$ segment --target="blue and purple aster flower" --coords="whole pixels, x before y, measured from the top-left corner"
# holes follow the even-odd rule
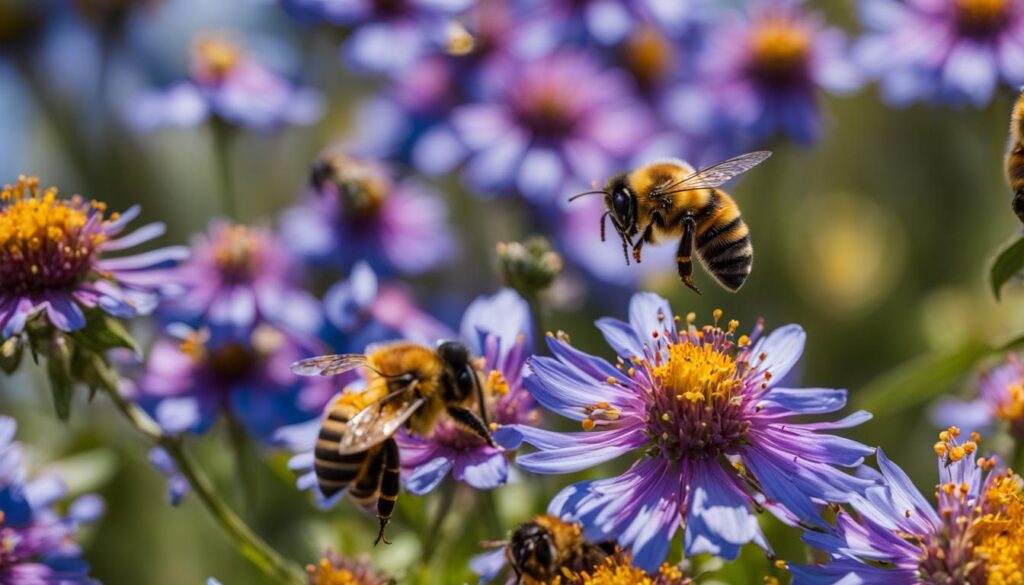
[[[80,522],[94,519],[101,513],[102,503],[93,496],[81,498],[70,506],[68,517],[61,516],[51,508],[64,495],[63,485],[55,479],[45,477],[26,482],[22,465],[20,445],[14,441],[17,425],[13,419],[0,415],[0,583],[8,585],[92,585],[96,583],[89,575],[89,565],[80,558],[81,550],[73,539]]]
[[[106,205],[77,195],[69,199],[59,199],[55,188],[40,190],[37,178],[21,178],[15,185],[6,185],[0,193],[0,324],[5,339],[20,333],[30,319],[38,317],[64,332],[79,330],[86,326],[86,310],[99,309],[117,318],[129,319],[153,310],[162,293],[171,291],[168,264],[187,257],[188,251],[181,247],[170,247],[128,256],[112,257],[107,256],[151,241],[164,233],[163,223],[148,224],[133,232],[126,232],[127,225],[141,212],[137,205],[124,213],[106,214]]]
[[[297,86],[245,51],[237,41],[223,34],[203,34],[198,37],[193,46],[190,80],[178,83],[165,91],[143,95],[130,111],[133,125],[144,130],[166,127],[193,127],[211,118],[235,126],[258,129],[267,129],[285,125],[310,125],[320,118],[324,110],[323,97],[315,90]]]
[[[379,271],[415,274],[435,268],[452,257],[455,251],[454,239],[447,222],[447,211],[441,195],[422,184],[409,180],[396,183],[381,165],[339,154],[327,154],[315,164],[309,195],[303,204],[286,212],[282,219],[281,236],[297,254],[319,265],[332,265],[347,272],[359,260],[366,260]]]
[[[883,98],[896,106],[918,101],[969,103],[978,107],[987,105],[1000,82],[1015,88],[1024,83],[1024,1],[1015,0],[860,0],[861,19],[868,31],[856,47],[858,60],[869,75],[880,80]]]
[[[467,308],[462,321],[461,336],[481,362],[489,419],[498,425],[528,426],[537,423],[539,414],[532,399],[522,386],[523,368],[530,343],[530,320],[528,304],[512,290],[506,289],[493,296],[479,298]],[[398,435],[405,488],[415,494],[423,494],[435,489],[450,472],[456,481],[462,481],[478,489],[492,489],[508,482],[510,470],[506,451],[492,447],[447,420],[442,420],[432,437],[413,437],[402,432]],[[313,491],[319,506],[331,506],[343,496],[343,492],[326,499],[319,492],[313,471],[313,449],[322,420],[318,418],[279,431],[276,438],[297,453],[288,464],[299,476],[297,484],[300,489]],[[356,390],[360,384],[354,383],[348,387]]]
[[[457,15],[472,4],[472,0],[280,0],[286,10],[304,20],[324,22],[351,28],[351,32],[341,49],[345,62],[358,71],[395,74],[406,71],[422,57],[430,53],[443,51],[449,39],[448,26]]]
[[[220,329],[193,330],[183,325],[171,325],[168,336],[158,340],[152,349],[144,372],[138,377],[134,399],[153,415],[164,431],[172,434],[205,432],[222,416],[230,416],[240,422],[254,438],[269,441],[278,428],[305,420],[312,414],[319,411],[335,391],[329,380],[299,377],[291,372],[290,363],[323,352],[317,345],[261,323],[249,332]],[[160,465],[161,455],[154,454],[156,464],[174,481],[173,468]]]
[[[683,36],[695,21],[707,12],[706,3],[699,0],[680,0],[669,2],[661,0],[529,0],[525,3],[537,11],[536,22],[545,32],[545,36],[560,40],[583,42],[592,39],[605,46],[616,45],[624,41],[630,32],[645,25],[654,25],[673,38]]]
[[[322,324],[322,312],[318,301],[296,283],[298,265],[283,243],[267,228],[232,224],[223,220],[213,220],[207,233],[194,238],[191,258],[176,269],[174,281],[186,287],[186,292],[166,305],[167,313],[176,321],[184,321],[196,327],[207,324],[217,327],[232,327],[245,333],[260,321],[297,332],[314,334]]]
[[[830,563],[812,566],[790,565],[794,585],[823,585],[837,583],[924,585],[955,583],[1006,585],[1019,582],[1024,571],[1024,492],[1021,478],[1004,469],[996,469],[995,459],[976,458],[978,436],[974,433],[969,441],[958,441],[959,429],[951,426],[933,447],[938,457],[939,482],[935,494],[937,509],[921,494],[902,470],[878,451],[881,484],[871,487],[862,495],[851,500],[849,508],[838,511],[834,526],[819,532],[807,532],[805,541],[831,555]]]
[[[737,15],[724,19],[709,36],[711,40],[700,65],[707,91],[714,97],[725,123],[742,137],[759,142],[782,133],[803,144],[813,142],[821,132],[822,124],[818,93],[822,90],[841,96],[860,87],[861,74],[848,54],[846,39],[839,29],[826,26],[820,15],[803,11],[798,0],[758,0],[751,3],[748,18]]]
[[[945,398],[938,403],[933,414],[933,418],[942,426],[955,425],[964,428],[978,429],[983,432],[1003,423],[1016,438],[1024,438],[1024,366],[1017,355],[1011,355],[1002,363],[982,373],[977,380],[978,394],[976,399],[969,401],[956,398]]]
[[[619,477],[578,483],[566,488],[552,501],[548,513],[585,525],[587,537],[595,542],[613,539],[632,552],[636,565],[654,571],[665,558],[673,535],[685,525],[685,554],[709,553],[728,559],[736,558],[742,545],[753,542],[769,550],[753,510],[765,507],[785,522],[824,525],[818,512],[823,502],[846,502],[873,482],[851,476],[839,468],[858,467],[873,449],[827,432],[863,423],[871,416],[861,411],[835,422],[798,423],[800,415],[832,413],[846,405],[846,391],[830,389],[795,389],[778,386],[800,358],[806,337],[801,327],[791,324],[762,337],[762,326],[734,340],[738,323],[732,320],[725,331],[717,326],[694,327],[694,314],[681,321],[663,298],[651,293],[638,293],[630,303],[628,323],[606,317],[596,323],[619,358],[614,364],[582,352],[552,336],[547,342],[554,357],[531,357],[525,386],[541,406],[581,423],[581,432],[557,433],[524,425],[498,428],[494,438],[505,447],[517,447],[523,440],[539,449],[516,460],[527,471],[549,474],[574,473],[643,449],[633,466]]]
[[[507,59],[492,64],[486,96],[482,101],[461,106],[452,112],[452,125],[458,138],[470,153],[464,172],[469,184],[487,194],[518,192],[536,203],[552,203],[575,190],[582,190],[594,180],[605,180],[650,137],[653,124],[646,107],[634,96],[634,88],[627,75],[620,71],[604,69],[588,55],[577,52],[562,52],[527,61]]]

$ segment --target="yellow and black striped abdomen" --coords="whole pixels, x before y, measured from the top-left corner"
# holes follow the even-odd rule
[[[730,291],[738,290],[751,272],[753,257],[753,251],[748,227],[742,219],[739,209],[731,198],[722,191],[715,190],[714,197],[716,207],[713,213],[698,223],[695,244],[698,256],[709,273],[720,283]]]
[[[1013,110],[1011,120],[1009,138],[1005,163],[1007,177],[1014,195],[1012,203],[1013,209],[1023,223],[1024,221],[1024,91],[1018,98]]]
[[[314,471],[320,491],[326,499],[347,488],[353,482],[366,475],[378,448],[357,453],[343,455],[339,453],[340,442],[346,431],[346,423],[367,405],[373,401],[372,392],[347,392],[338,397],[328,408],[318,436],[314,451]]]

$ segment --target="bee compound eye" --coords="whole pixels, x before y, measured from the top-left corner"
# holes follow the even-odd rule
[[[613,205],[615,214],[620,218],[624,218],[628,215],[630,206],[630,199],[628,193],[624,190],[617,190],[613,197]]]

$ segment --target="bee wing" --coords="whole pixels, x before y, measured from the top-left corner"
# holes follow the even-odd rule
[[[338,445],[338,453],[344,455],[362,452],[388,439],[421,407],[426,399],[414,397],[412,390],[417,385],[414,381],[405,387],[368,406],[359,412],[346,423],[346,431]]]
[[[771,156],[771,151],[755,151],[735,157],[696,171],[671,187],[669,191],[682,191],[694,189],[715,188],[735,177],[750,170]]]
[[[369,367],[366,354],[339,354],[320,356],[301,360],[291,364],[291,370],[296,374],[304,376],[333,376],[361,367]]]

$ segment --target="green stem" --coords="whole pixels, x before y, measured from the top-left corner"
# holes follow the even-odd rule
[[[222,200],[224,213],[231,219],[237,222],[241,220],[235,196],[234,176],[232,166],[232,146],[234,139],[234,129],[226,122],[215,117],[211,123],[211,131],[213,135],[213,143]]]
[[[428,567],[430,564],[435,552],[438,548],[438,543],[442,541],[439,537],[445,520],[448,516],[453,507],[454,498],[456,493],[455,481],[447,481],[442,484],[440,501],[438,503],[438,508],[431,522],[424,542],[427,546],[424,551],[423,557],[421,562],[424,567]]]
[[[187,452],[180,438],[164,434],[157,423],[138,407],[124,398],[113,385],[103,384],[103,388],[121,414],[139,431],[164,449],[174,461],[176,465],[208,512],[234,542],[242,554],[263,572],[282,585],[303,585],[308,582],[301,567],[285,559],[250,528],[216,493],[210,481]]]
[[[256,509],[258,495],[255,491],[259,484],[256,476],[257,470],[254,464],[254,457],[248,435],[243,423],[228,412],[227,419],[229,439],[232,447],[239,477],[238,487],[241,498],[241,509],[244,514],[248,514]]]
[[[486,521],[489,538],[495,538],[504,534],[505,530],[501,521],[496,499],[494,495],[494,490],[483,490],[478,491],[486,516]]]
[[[546,355],[548,352],[546,341],[547,331],[544,326],[543,305],[540,299],[540,294],[536,292],[523,296],[528,304],[531,316],[533,331],[533,350],[536,355]]]

